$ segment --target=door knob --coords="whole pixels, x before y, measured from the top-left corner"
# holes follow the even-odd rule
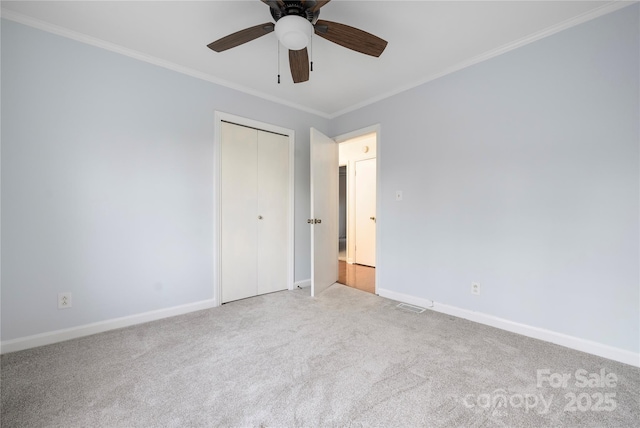
[[[259,215],[258,218],[260,220],[264,219],[263,218],[263,216]]]
[[[376,218],[374,217],[370,217],[370,220],[373,220],[375,223]]]

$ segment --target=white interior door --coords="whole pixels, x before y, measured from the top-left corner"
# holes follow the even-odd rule
[[[221,208],[220,212],[221,248],[220,262],[221,266],[221,302],[223,303],[256,295],[257,272],[255,266],[257,255],[256,241],[258,222],[256,218],[257,196],[257,130],[227,123],[221,123]]]
[[[315,221],[310,225],[311,231],[311,296],[316,296],[337,281],[338,273],[338,146],[336,142],[315,129],[311,128],[310,143],[310,176],[311,212],[310,220]]]
[[[375,267],[376,219],[376,159],[374,158],[355,162],[355,241],[356,245],[355,254],[355,263]]]
[[[288,204],[289,198],[289,148],[288,137],[274,133],[259,131],[258,136],[257,186],[258,190],[257,216],[258,220],[257,233],[258,248],[257,261],[257,294],[263,294],[287,289],[289,214]]]

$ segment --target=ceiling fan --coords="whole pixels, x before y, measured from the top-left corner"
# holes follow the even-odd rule
[[[297,1],[275,0],[260,0],[269,6],[272,17],[276,23],[268,22],[241,30],[224,37],[209,44],[209,48],[217,52],[221,52],[253,40],[274,31],[280,43],[289,50],[289,64],[294,83],[309,81],[309,58],[307,48],[313,31],[318,36],[352,50],[379,58],[387,45],[386,41],[365,31],[339,23],[319,19],[320,9],[331,0],[305,0]]]

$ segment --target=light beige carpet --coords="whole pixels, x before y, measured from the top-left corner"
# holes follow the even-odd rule
[[[2,356],[1,367],[2,427],[103,427],[264,426],[287,427],[351,426],[400,427],[426,426],[443,427],[630,427],[640,425],[640,369],[430,311],[418,314],[397,308],[397,302],[335,284],[317,299],[308,298],[308,290],[287,291],[234,302],[218,308]],[[583,386],[579,371],[609,376],[608,386]],[[550,386],[564,374],[571,375],[566,385]],[[612,387],[610,373],[617,379]]]

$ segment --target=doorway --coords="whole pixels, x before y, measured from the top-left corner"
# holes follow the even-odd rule
[[[339,250],[338,265],[338,282],[345,285],[375,294],[376,239],[377,149],[377,132],[369,132],[340,142],[338,149],[339,154],[338,193],[339,198],[338,245]]]
[[[339,195],[339,149],[342,143],[354,140],[363,140],[368,138],[379,146],[380,126],[374,125],[369,127],[331,138],[314,128],[310,128],[310,217],[306,222],[310,224],[311,252],[311,297],[317,296],[332,285],[338,282],[339,264],[339,215]],[[351,238],[355,228],[349,226],[350,217],[347,203],[347,259],[345,269],[359,266],[355,264],[355,240]],[[375,238],[375,266],[365,267],[373,273],[373,287],[368,290],[377,293],[379,275],[374,275],[381,268],[379,244]],[[376,158],[376,168],[380,157],[372,151],[373,145],[365,144],[357,147],[368,158]],[[376,221],[376,230],[382,225],[375,213],[369,217]],[[376,199],[379,200],[377,192],[379,188],[376,175],[375,191]],[[347,187],[355,181],[347,177]],[[351,169],[347,168],[347,176]],[[343,278],[342,282],[348,282]]]

